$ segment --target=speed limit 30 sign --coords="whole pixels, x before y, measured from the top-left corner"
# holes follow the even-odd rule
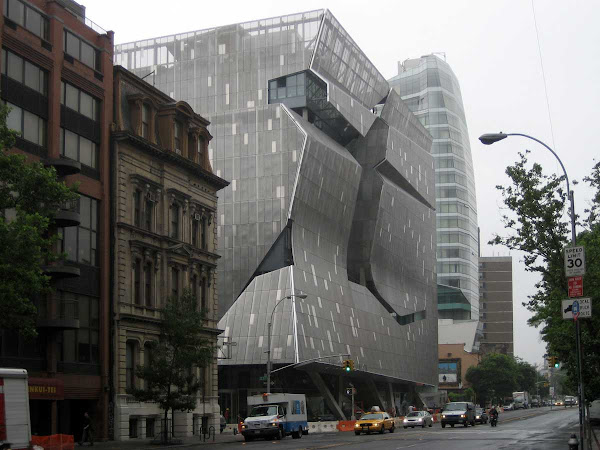
[[[566,277],[570,277],[581,276],[585,275],[585,254],[583,245],[576,247],[569,247],[565,248],[565,271]]]

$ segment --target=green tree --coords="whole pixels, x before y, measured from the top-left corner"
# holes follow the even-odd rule
[[[27,161],[25,156],[9,152],[15,142],[16,133],[5,126],[9,109],[4,105],[0,105],[0,311],[0,328],[17,331],[25,336],[36,336],[35,321],[38,313],[34,304],[35,299],[49,292],[49,278],[42,273],[42,265],[56,261],[60,257],[52,249],[57,236],[49,232],[56,213],[63,203],[77,199],[76,187],[69,188],[64,183],[57,180],[56,171],[52,168],[45,168],[41,163]]]
[[[186,290],[180,298],[170,297],[162,311],[162,320],[160,326],[160,338],[151,348],[151,364],[136,367],[136,376],[145,382],[144,388],[135,387],[128,392],[138,400],[156,402],[164,412],[164,426],[162,436],[163,442],[168,440],[167,420],[169,411],[191,411],[196,407],[197,395],[203,384],[197,375],[197,369],[206,367],[214,357],[214,348],[211,342],[205,338],[204,325],[204,311],[199,311],[196,300],[190,291]]]
[[[510,249],[524,252],[525,270],[539,274],[540,280],[535,286],[537,291],[523,304],[534,314],[529,320],[530,325],[541,328],[542,339],[547,343],[548,353],[558,357],[567,374],[566,388],[573,389],[577,387],[577,367],[575,347],[575,323],[562,318],[561,301],[568,297],[567,280],[563,268],[563,249],[570,244],[570,220],[566,208],[568,200],[563,177],[544,174],[539,164],[528,165],[527,155],[526,151],[515,164],[505,169],[513,185],[496,187],[501,191],[507,211],[502,217],[507,232],[505,236],[496,235],[489,244],[504,245]],[[583,178],[595,191],[589,208],[585,210],[586,217],[579,222],[577,244],[586,247],[586,274],[584,278],[584,294],[592,299],[592,311],[600,309],[600,223],[598,219],[600,211],[600,162],[593,166],[590,176]],[[583,373],[586,386],[586,401],[600,397],[600,315],[596,314],[593,318],[581,320]]]
[[[477,397],[478,402],[483,405],[492,400],[502,401],[506,397],[510,397],[517,387],[518,369],[515,359],[510,356],[502,354],[491,353],[484,356],[478,365],[470,367],[467,371],[465,379],[469,382]]]
[[[515,358],[515,360],[518,372],[517,375],[517,391],[526,391],[531,394],[535,394],[536,388],[537,373],[535,367],[519,358]]]

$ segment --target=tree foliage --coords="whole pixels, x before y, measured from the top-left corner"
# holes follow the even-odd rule
[[[562,319],[561,302],[568,297],[567,279],[563,269],[563,251],[570,243],[570,220],[568,212],[568,198],[563,177],[545,175],[540,164],[533,164],[529,169],[527,153],[520,154],[520,160],[505,170],[513,185],[496,187],[501,191],[507,211],[502,217],[507,235],[496,235],[489,244],[504,245],[510,249],[524,252],[525,270],[539,274],[541,280],[535,285],[536,291],[524,304],[534,315],[528,320],[530,325],[541,328],[542,339],[547,343],[548,354],[557,356],[568,375],[567,384],[574,388],[577,384],[577,367],[575,345],[575,323]],[[580,232],[577,237],[577,245],[584,245],[586,254],[586,274],[584,278],[584,295],[592,299],[592,311],[600,311],[600,223],[598,219],[600,211],[600,162],[593,166],[590,176],[583,178],[595,191],[589,206],[585,211],[586,216],[578,224]],[[593,319],[581,319],[583,373],[586,386],[586,397],[588,401],[600,397],[600,315],[596,313]]]
[[[4,105],[0,105],[0,311],[0,328],[15,330],[26,336],[36,336],[35,322],[37,311],[34,302],[36,298],[41,296],[49,291],[49,278],[42,273],[42,265],[50,263],[59,258],[52,248],[57,236],[50,232],[53,220],[61,205],[68,201],[77,200],[76,187],[69,188],[64,183],[57,180],[56,171],[52,168],[45,168],[41,163],[27,161],[26,156],[7,152],[14,146],[16,133],[6,126],[8,108]]]
[[[478,402],[483,405],[490,401],[497,401],[501,402],[505,397],[511,397],[513,392],[518,389],[519,369],[518,365],[513,357],[503,354],[490,353],[484,356],[478,365],[470,367],[467,371],[466,375],[466,379],[471,385],[476,394]]]
[[[517,387],[516,391],[526,391],[530,393],[536,393],[537,372],[535,367],[519,358],[515,358],[515,362],[517,367]]]
[[[136,387],[129,391],[138,401],[156,402],[164,412],[165,426],[167,422],[168,411],[192,411],[196,406],[198,392],[203,386],[196,369],[206,367],[214,357],[214,349],[210,341],[206,339],[203,329],[204,313],[198,310],[196,299],[188,289],[181,296],[169,298],[162,312],[162,321],[160,325],[160,338],[150,349],[151,363],[136,367],[136,376],[145,382],[144,388]],[[167,430],[164,430],[163,439],[168,436]]]

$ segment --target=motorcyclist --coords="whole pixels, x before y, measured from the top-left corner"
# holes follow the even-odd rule
[[[494,405],[492,407],[489,412],[489,415],[490,419],[494,419],[497,420],[498,418],[498,412]]]

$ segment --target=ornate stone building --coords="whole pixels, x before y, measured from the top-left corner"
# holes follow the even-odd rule
[[[135,367],[150,361],[149,344],[159,338],[160,310],[168,297],[180,295],[187,287],[196,295],[199,308],[207,309],[206,337],[217,342],[217,297],[216,293],[217,239],[215,224],[218,191],[229,183],[213,174],[208,157],[208,143],[212,137],[207,130],[209,122],[194,112],[186,102],[177,102],[118,65],[114,70],[114,127],[112,135],[112,161],[111,186],[113,201],[112,209],[113,311],[112,335],[113,341],[114,438],[118,440],[153,437],[160,429],[161,411],[156,404],[139,403],[127,394],[127,388],[134,386],[141,387],[142,380],[135,379]],[[183,436],[198,432],[201,422],[218,427],[219,411],[217,388],[217,359],[199,374],[204,383],[195,411],[189,413],[173,413],[175,435]]]

